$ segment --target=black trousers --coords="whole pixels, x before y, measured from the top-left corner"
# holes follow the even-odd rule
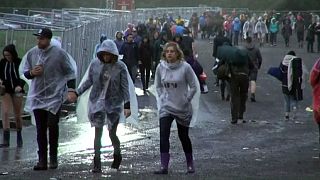
[[[314,41],[308,41],[307,44],[307,52],[314,52],[313,45],[314,45]]]
[[[52,114],[51,112],[44,110],[40,109],[36,109],[34,110],[35,122],[36,120],[37,137],[38,149],[39,161],[46,161],[47,159],[48,144],[47,133],[48,128],[49,130],[49,149],[50,157],[57,157],[58,146],[59,132],[59,125],[58,125],[60,117],[60,109],[56,114]]]
[[[150,77],[155,78],[155,74],[156,70],[157,67],[160,62],[160,60],[154,60],[152,66],[152,76]]]
[[[227,92],[227,96],[230,95],[230,85],[228,81],[229,80],[221,80],[220,89],[221,97],[225,97],[225,89]]]
[[[171,116],[166,117],[160,118],[160,152],[163,153],[169,153],[170,144],[169,142],[171,125],[175,117]],[[182,144],[184,152],[187,153],[192,153],[192,146],[191,141],[189,137],[189,127],[184,126],[180,125],[177,121],[178,135],[180,140]]]
[[[143,88],[143,90],[146,90],[147,89],[149,85],[150,75],[151,65],[149,66],[145,66],[147,65],[140,64],[139,67],[141,75],[141,80]]]
[[[231,96],[231,110],[232,120],[235,120],[243,118],[243,115],[246,109],[246,101],[248,97],[248,93],[249,81],[248,75],[242,74],[235,74],[237,75],[232,75],[230,82]]]
[[[277,33],[271,33],[270,36],[270,42],[273,46],[274,45],[277,43]]]
[[[117,155],[121,154],[120,143],[120,141],[116,134],[118,125],[119,123],[119,116],[116,114],[108,114],[107,116],[110,118],[115,118],[117,119],[114,123],[109,131],[109,136],[111,140],[114,150],[114,154],[118,154]],[[100,156],[101,152],[101,142],[103,131],[103,127],[99,128],[95,128],[95,134],[94,145],[95,155]]]

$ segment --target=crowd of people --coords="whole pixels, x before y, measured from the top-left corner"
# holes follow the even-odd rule
[[[247,122],[244,116],[249,90],[251,102],[256,102],[256,83],[259,70],[263,62],[260,49],[266,42],[273,46],[277,46],[277,32],[281,33],[285,41],[285,46],[289,47],[293,44],[290,38],[293,32],[297,33],[299,47],[304,48],[304,34],[306,30],[307,52],[314,52],[313,46],[316,35],[318,40],[318,49],[320,53],[320,27],[319,18],[314,15],[308,16],[301,13],[295,14],[289,13],[282,17],[277,16],[273,12],[266,13],[262,16],[244,14],[224,16],[214,12],[206,12],[200,16],[194,13],[188,22],[179,16],[176,20],[170,15],[159,18],[149,18],[147,22],[136,25],[129,23],[125,30],[116,32],[114,38],[102,34],[99,42],[94,48],[94,53],[86,73],[78,88],[75,82],[77,75],[75,62],[62,48],[52,44],[52,30],[44,28],[35,33],[37,40],[37,46],[28,51],[21,61],[13,44],[6,46],[3,50],[3,57],[0,62],[0,91],[2,96],[3,142],[0,147],[9,147],[10,137],[10,130],[8,113],[10,109],[9,103],[13,104],[17,126],[17,146],[22,148],[23,144],[21,132],[22,128],[21,118],[22,98],[25,82],[20,78],[22,74],[26,78],[31,80],[25,107],[34,115],[36,124],[38,149],[38,162],[33,169],[38,170],[57,169],[58,163],[59,119],[62,104],[67,101],[75,102],[89,92],[88,97],[85,101],[88,111],[87,117],[95,130],[94,146],[93,173],[101,173],[101,145],[103,126],[107,124],[114,151],[114,159],[111,168],[118,169],[122,161],[120,142],[116,134],[118,125],[122,117],[132,116],[132,97],[136,95],[131,89],[136,85],[136,79],[141,77],[142,89],[146,94],[151,83],[149,79],[154,79],[154,84],[156,89],[160,129],[160,151],[161,167],[154,174],[168,174],[168,166],[170,158],[169,149],[170,130],[172,122],[176,120],[179,138],[182,144],[187,164],[187,173],[194,173],[192,144],[189,135],[189,130],[192,120],[196,118],[195,108],[198,104],[200,92],[207,93],[206,84],[206,76],[200,63],[197,59],[197,52],[195,44],[199,31],[202,39],[213,38],[213,56],[215,60],[214,72],[217,77],[216,85],[221,87],[221,98],[231,102],[231,123],[236,124],[240,121]],[[298,101],[303,99],[302,91],[305,82],[307,71],[301,58],[297,57],[294,51],[289,51],[284,57],[279,67],[271,68],[268,73],[281,81],[286,104],[285,119],[289,120],[291,110],[296,111]],[[311,73],[311,83],[314,90],[314,114],[320,128],[318,89],[319,73],[319,61],[314,66]],[[19,66],[23,68],[23,73],[19,75]],[[48,143],[50,158],[48,167]],[[50,133],[47,141],[47,129]],[[254,46],[256,41],[260,46]],[[239,45],[242,40],[244,45]]]

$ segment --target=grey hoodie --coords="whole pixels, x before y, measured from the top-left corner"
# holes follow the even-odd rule
[[[184,61],[179,62],[175,63],[168,63],[162,59],[156,70],[156,80],[155,84],[160,103],[159,104],[159,112],[160,118],[171,115],[175,116],[180,125],[189,126],[192,116],[192,108],[191,101],[197,90],[196,81],[194,73],[190,65]]]

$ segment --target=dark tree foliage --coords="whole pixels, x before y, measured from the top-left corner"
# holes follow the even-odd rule
[[[158,7],[169,7],[174,6],[178,7],[185,6],[197,6],[200,4],[211,6],[216,6],[230,8],[247,8],[257,10],[265,10],[269,9],[282,10],[316,10],[320,9],[320,5],[319,0],[174,0],[135,0],[136,6],[137,8]],[[6,7],[29,8],[73,8],[86,7],[101,8],[105,7],[106,0],[19,0],[1,0],[0,7]]]

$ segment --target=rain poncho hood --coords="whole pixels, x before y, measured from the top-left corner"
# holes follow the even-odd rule
[[[101,52],[108,52],[114,55],[119,56],[119,52],[114,42],[110,40],[107,40],[103,41],[103,42],[97,50],[97,55]]]
[[[103,63],[97,57],[90,63],[89,67],[81,81],[77,91],[80,96],[77,107],[77,116],[79,121],[89,121],[93,127],[102,127],[107,124],[110,129],[113,124],[120,116],[120,122],[125,122],[125,119],[132,124],[137,124],[138,108],[134,86],[125,64],[122,61],[118,60],[114,63]],[[105,40],[101,45],[97,51],[97,55],[99,58],[99,53],[108,52],[119,57],[119,53],[115,43],[111,40]],[[124,104],[130,101],[131,116],[126,119],[123,114]],[[110,114],[117,115],[115,116],[110,116]]]
[[[117,39],[118,32],[119,33],[121,33],[123,37],[123,32],[121,31],[116,31],[115,35],[115,39]]]

